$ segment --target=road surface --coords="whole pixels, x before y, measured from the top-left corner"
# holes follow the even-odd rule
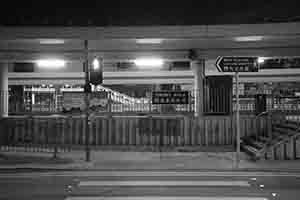
[[[258,173],[250,172],[246,173],[240,172],[188,172],[184,171],[180,172],[164,171],[125,171],[121,172],[107,171],[75,171],[73,172],[24,172],[20,173],[6,172],[0,172],[0,200],[62,200],[168,200],[252,200],[281,199],[294,200],[299,200],[300,194],[300,174]]]

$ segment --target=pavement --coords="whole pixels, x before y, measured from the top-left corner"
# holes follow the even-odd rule
[[[54,159],[51,152],[47,153],[15,151],[1,151],[0,153],[0,170],[27,169],[63,170],[187,170],[240,171],[263,171],[286,172],[300,172],[300,160],[267,160],[253,161],[245,154],[241,152],[239,165],[237,169],[236,162],[236,152],[174,152],[170,151],[162,152],[143,152],[127,151],[93,150],[91,153],[91,162],[85,162],[85,150],[76,150],[69,152],[61,152],[58,154],[58,158]]]
[[[239,168],[235,168],[235,152],[228,151],[224,152],[182,152],[166,151],[162,152],[106,150],[92,150],[91,155],[91,162],[85,162],[85,150],[74,150],[70,152],[59,152],[58,157],[54,159],[52,152],[24,152],[20,148],[15,151],[0,151],[0,200],[4,199],[17,200],[36,200],[40,199],[49,200],[171,200],[272,200],[282,199],[298,200],[300,193],[300,161],[251,161],[245,154],[241,154]]]
[[[19,200],[41,200],[129,200],[230,200],[282,200],[280,199],[298,200],[300,193],[300,176],[288,175],[281,176],[264,173],[259,174],[255,173],[232,173],[229,177],[227,173],[187,172],[169,171],[91,171],[30,172],[14,173],[0,173],[0,199]]]

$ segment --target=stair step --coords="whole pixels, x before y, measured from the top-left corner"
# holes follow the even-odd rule
[[[300,132],[289,129],[283,128],[273,127],[273,130],[276,132],[278,132],[284,135],[286,135],[291,136],[296,134]]]
[[[281,132],[273,131],[272,136],[273,134],[273,139],[272,140],[276,139],[274,138],[283,139],[287,137],[287,136],[283,134],[279,133]]]
[[[269,144],[270,148],[272,145],[273,147],[278,145],[281,144],[285,143],[290,140],[289,139],[289,138],[286,137],[286,138],[278,140],[275,139],[270,142]]]
[[[284,128],[289,129],[296,130],[300,127],[299,126],[293,123],[283,123],[279,124],[274,124],[274,126],[280,128]]]
[[[292,124],[298,126],[300,125],[300,122],[297,121],[287,120],[286,119],[285,123]]]
[[[289,140],[291,138],[287,137],[289,136],[283,135],[277,132],[273,132],[273,134],[274,138],[267,144],[270,146],[272,146],[279,143],[282,143]]]
[[[252,159],[255,161],[260,159],[261,157],[260,151],[257,149],[249,145],[243,145],[241,146],[244,151],[245,152],[251,156],[251,160]]]
[[[266,145],[264,143],[259,141],[255,141],[253,144],[257,147],[261,149],[262,148]]]
[[[253,135],[249,137],[252,138],[250,139],[261,141],[259,142],[266,143],[268,142],[272,139],[270,138],[265,136],[259,135],[258,137],[255,135]]]
[[[255,139],[252,138],[248,140],[248,144],[256,148],[260,149],[264,147],[264,143],[260,141],[255,140]]]
[[[259,136],[258,139],[263,142],[267,142],[271,141],[271,139],[267,137],[261,136]]]
[[[259,159],[260,155],[260,154],[259,150],[252,146],[248,145],[242,145],[243,150],[246,151],[246,152],[251,154],[251,156],[253,156],[255,160],[258,159]]]

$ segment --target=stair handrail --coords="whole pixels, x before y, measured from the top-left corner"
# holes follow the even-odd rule
[[[271,110],[262,112],[255,117],[257,118],[261,116],[261,115],[266,114],[270,112],[270,111]]]
[[[300,122],[299,121],[295,121],[297,122],[296,125],[297,123],[297,127],[295,131],[297,132],[300,131]],[[285,117],[285,121],[289,121],[286,119]]]
[[[271,111],[269,110],[262,112],[255,116],[255,120],[256,120],[260,117],[265,114],[267,114]],[[258,131],[256,131],[256,141],[258,141]]]

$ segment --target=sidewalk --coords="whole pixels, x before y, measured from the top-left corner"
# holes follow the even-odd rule
[[[237,170],[235,163],[235,152],[179,152],[133,152],[111,151],[92,151],[91,158],[91,162],[85,162],[85,152],[81,150],[76,151],[68,152],[58,154],[59,158],[54,160],[51,153],[12,152],[0,152],[0,169],[39,169],[72,170],[155,170],[213,170],[226,171],[230,170],[249,171],[269,171],[292,172],[300,172],[300,160],[292,161],[265,161],[263,160],[255,162],[248,159],[247,155],[242,153],[239,167]]]

